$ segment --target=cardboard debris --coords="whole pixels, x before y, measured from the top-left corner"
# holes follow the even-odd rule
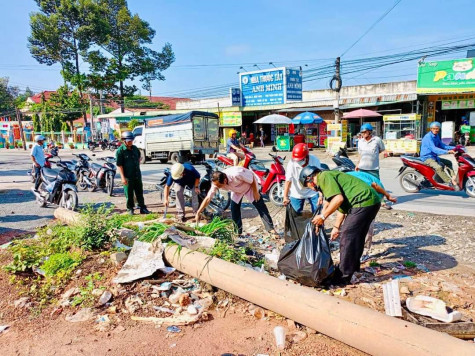
[[[383,284],[383,293],[385,309],[385,313],[390,316],[402,317],[401,303],[400,299],[399,290],[399,279],[393,279],[392,281],[387,283]]]
[[[201,319],[202,313],[195,315],[190,315],[186,314],[169,317],[162,318],[154,317],[143,317],[131,316],[131,320],[139,321],[152,322],[159,325],[172,325],[179,326],[190,325],[195,323]]]
[[[446,303],[439,299],[427,296],[419,295],[413,298],[407,298],[406,303],[407,307],[411,312],[430,317],[434,319],[449,323],[461,320],[462,316],[461,312],[455,311],[449,313],[447,312]]]
[[[160,240],[155,241],[153,244],[136,240],[126,262],[118,274],[113,280],[113,283],[129,283],[135,280],[147,277],[151,275],[157,271],[162,269],[166,271],[165,265],[163,261],[163,254],[164,248]]]

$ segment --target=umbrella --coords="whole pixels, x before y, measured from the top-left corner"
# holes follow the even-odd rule
[[[293,121],[289,118],[285,116],[277,114],[272,114],[263,117],[253,123],[256,124],[291,124],[292,122]]]
[[[323,119],[318,115],[314,113],[310,112],[304,112],[299,114],[294,118],[292,119],[292,123],[295,124],[318,124],[323,122]]]
[[[374,111],[369,110],[365,109],[359,109],[349,112],[347,112],[343,114],[343,118],[356,118],[375,117],[381,117],[382,115]]]

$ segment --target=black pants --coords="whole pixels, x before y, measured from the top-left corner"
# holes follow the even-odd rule
[[[135,205],[134,200],[134,193],[137,200],[138,206],[142,209],[146,208],[144,201],[143,188],[142,178],[127,178],[128,185],[124,186],[124,191],[126,199],[126,204],[127,210],[133,210]]]
[[[36,189],[37,191],[41,184],[41,167],[36,167],[35,165],[34,169],[35,179],[35,183],[34,187],[35,191]]]
[[[262,197],[258,200],[260,201],[255,201],[252,203],[257,210],[265,227],[266,231],[270,231],[274,229],[274,225],[273,224],[272,219],[266,205],[265,204]],[[238,232],[241,236],[242,232],[242,228],[241,207],[242,200],[238,203],[233,202],[235,201],[231,201],[231,211],[232,219],[236,224],[238,228]]]
[[[381,204],[379,204],[368,207],[354,208],[350,210],[343,223],[340,235],[340,258],[339,269],[343,278],[350,279],[354,272],[359,271],[360,265],[360,259],[363,253],[366,235],[372,222],[375,218],[380,208]]]

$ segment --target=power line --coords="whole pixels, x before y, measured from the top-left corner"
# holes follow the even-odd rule
[[[351,46],[340,55],[340,57],[342,57],[350,50],[364,37],[380,22],[402,1],[403,0],[396,0],[396,2],[379,18],[359,37]]]

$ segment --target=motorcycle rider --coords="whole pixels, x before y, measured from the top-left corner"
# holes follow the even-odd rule
[[[298,214],[302,213],[305,202],[307,199],[310,205],[312,213],[316,212],[318,208],[322,203],[322,199],[317,191],[301,186],[299,182],[300,173],[304,167],[313,166],[321,168],[320,160],[315,156],[309,154],[309,150],[307,145],[303,143],[295,145],[292,152],[292,158],[287,165],[286,172],[286,179],[284,189],[284,205],[288,205],[290,203],[293,208]],[[289,190],[290,192],[290,199],[289,196]]]
[[[149,214],[150,212],[146,207],[144,202],[142,176],[141,177],[140,162],[140,151],[133,143],[134,135],[129,131],[124,131],[121,136],[123,143],[118,149],[116,153],[116,160],[124,187],[124,191],[127,202],[126,205],[129,215],[134,215],[134,194],[135,194],[140,210],[140,214]]]
[[[376,217],[381,205],[381,200],[376,191],[360,179],[339,171],[323,171],[317,167],[307,166],[302,170],[299,181],[302,185],[322,192],[327,202],[324,206],[320,215],[314,217],[312,221],[315,225],[323,227],[326,219],[338,209],[337,216],[331,234],[331,239],[334,240],[340,236],[340,262],[333,281],[338,284],[349,284],[353,273],[360,269],[360,260],[363,254],[365,239],[372,221]]]
[[[196,214],[196,222],[199,222],[201,213],[208,205],[218,189],[226,190],[231,192],[231,213],[232,219],[237,226],[239,235],[242,235],[242,228],[241,205],[243,197],[253,204],[257,210],[262,220],[267,231],[274,235],[274,237],[278,237],[274,227],[272,219],[261,195],[260,195],[256,177],[253,172],[246,168],[242,167],[230,167],[222,171],[214,172],[211,179],[213,184],[206,197],[202,202]]]
[[[44,153],[43,146],[45,139],[44,135],[36,135],[35,138],[36,145],[34,145],[31,151],[31,159],[33,163],[34,167],[35,182],[34,189],[37,192],[41,182],[41,168],[44,167],[46,161]]]
[[[228,133],[229,137],[227,141],[227,157],[231,158],[233,160],[234,166],[237,166],[239,162],[239,159],[244,159],[245,155],[241,152],[238,151],[245,147],[244,146],[240,144],[237,138],[237,131],[233,129]]]
[[[373,128],[371,124],[366,123],[361,126],[360,132],[362,138],[358,142],[358,151],[360,158],[358,163],[355,169],[356,171],[360,170],[364,172],[368,173],[380,179],[379,172],[379,154],[385,151],[385,147],[383,141],[378,137],[373,135]]]
[[[434,169],[439,177],[447,184],[452,184],[455,190],[460,190],[459,186],[458,186],[454,172],[452,168],[452,161],[438,157],[438,155],[447,154],[454,154],[454,146],[445,145],[441,140],[438,134],[440,130],[441,124],[438,122],[432,122],[430,125],[430,131],[422,139],[420,151],[420,159],[428,166]],[[445,166],[449,170],[450,176],[444,170]]]
[[[189,163],[187,162],[183,164],[175,163],[171,169],[171,173],[168,177],[164,191],[164,206],[169,207],[169,194],[171,186],[173,185],[176,196],[176,201],[177,213],[179,221],[184,222],[185,220],[185,205],[184,192],[186,187],[190,189],[192,193],[192,207],[195,214],[199,207],[198,196],[200,192],[199,186],[200,180],[200,173]]]

